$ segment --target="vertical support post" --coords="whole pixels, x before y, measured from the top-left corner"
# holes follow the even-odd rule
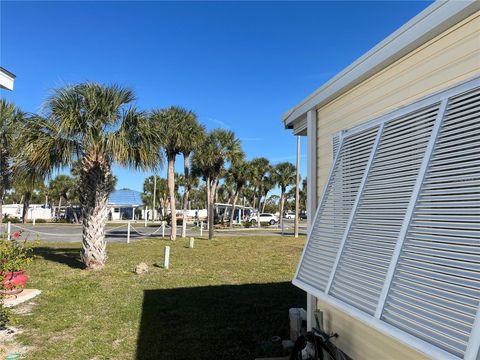
[[[380,294],[378,303],[375,314],[375,318],[380,318],[382,313],[398,261],[411,220],[417,201],[432,155],[441,127],[448,101],[448,99],[444,99],[440,105],[437,115],[423,159],[415,185],[411,195],[405,216],[396,244],[382,290]]]
[[[132,221],[136,220],[135,219],[135,209],[136,208],[132,207]]]
[[[200,236],[203,236],[203,220],[201,220],[200,223]]]
[[[144,222],[144,227],[147,227],[148,209],[148,207],[145,207],[145,211]]]
[[[10,220],[7,224],[7,240],[11,240],[11,223]]]
[[[153,196],[152,213],[152,221],[154,222],[156,218],[155,214],[156,204],[156,184],[157,176],[155,172],[154,177],[154,185]]]
[[[164,255],[164,269],[169,269],[169,264],[170,250],[170,246],[165,246]]]
[[[295,209],[294,230],[294,237],[298,239],[299,233],[299,207],[300,203],[299,198],[300,191],[299,193],[300,181],[300,137],[298,134],[297,139],[297,147],[296,168],[296,181],[295,202]]]
[[[34,227],[36,223],[36,217],[34,213],[33,216],[32,223]]]
[[[194,237],[190,237],[189,244],[189,248],[192,248],[193,250],[194,246]]]
[[[131,243],[130,242],[131,225],[130,221],[129,220],[127,227],[127,244]]]
[[[307,161],[307,223],[308,233],[310,233],[313,222],[313,218],[317,205],[317,124],[317,112],[315,109],[307,112],[307,150],[308,154]],[[310,331],[315,323],[314,316],[314,312],[316,311],[317,303],[315,296],[307,293],[307,331]]]
[[[166,237],[165,236],[165,221],[162,221],[162,238]]]

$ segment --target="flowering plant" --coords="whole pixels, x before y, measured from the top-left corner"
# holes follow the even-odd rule
[[[33,259],[33,249],[31,245],[27,243],[27,240],[22,241],[18,241],[19,237],[21,236],[21,232],[15,232],[11,235],[13,240],[0,239],[0,274],[4,274],[8,272],[13,272],[23,270],[30,264]]]

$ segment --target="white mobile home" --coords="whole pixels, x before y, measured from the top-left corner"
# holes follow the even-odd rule
[[[325,330],[339,333],[337,344],[348,355],[357,360],[378,359],[480,359],[480,24],[480,1],[444,1],[434,3],[301,102],[283,116],[284,125],[296,134],[308,136],[308,212],[317,214],[309,222],[309,235],[293,283],[307,292],[307,313],[310,327],[315,308],[323,313]]]

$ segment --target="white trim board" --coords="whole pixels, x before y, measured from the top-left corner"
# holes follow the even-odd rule
[[[460,1],[448,0],[446,1],[437,1],[431,5],[385,39],[346,68],[283,115],[282,119],[285,127],[290,128],[311,109],[316,109],[349,90],[374,74],[385,68],[462,20],[480,10],[480,1],[470,0]]]

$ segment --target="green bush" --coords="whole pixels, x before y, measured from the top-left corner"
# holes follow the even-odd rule
[[[242,223],[245,228],[250,228],[252,225],[252,223],[248,221],[246,221]]]
[[[3,221],[5,223],[11,222],[12,223],[21,223],[21,219],[14,217],[12,217],[6,216]]]

